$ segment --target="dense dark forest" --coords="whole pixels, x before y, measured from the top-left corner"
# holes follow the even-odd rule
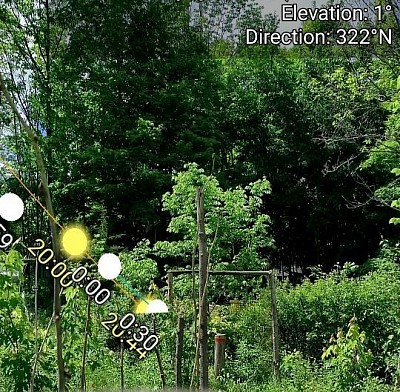
[[[7,0],[0,3],[0,391],[95,391],[162,390],[187,387],[191,390],[288,392],[295,391],[398,391],[400,375],[400,270],[399,263],[400,183],[400,4],[395,0],[327,1],[323,7],[360,7],[368,17],[357,21],[305,20],[300,27],[304,33],[329,35],[330,44],[272,45],[247,45],[246,29],[275,33],[282,32],[279,12],[269,15],[257,1],[71,0]],[[219,342],[223,342],[225,363],[217,366]],[[343,34],[359,36],[357,43],[342,44]],[[115,262],[116,274],[103,265]],[[14,204],[24,208],[13,217]],[[368,32],[368,42],[358,42]]]

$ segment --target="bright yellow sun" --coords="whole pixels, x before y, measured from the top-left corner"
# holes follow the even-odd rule
[[[140,301],[138,305],[136,307],[135,312],[139,314],[143,314],[147,312],[146,311],[148,304],[145,302],[144,301]]]
[[[88,248],[88,236],[83,228],[77,227],[72,227],[65,229],[62,233],[61,241],[64,252],[73,257],[78,257],[83,256],[86,252]]]
[[[146,296],[145,300],[140,300],[137,302],[136,303],[135,313],[142,314],[146,313],[147,309],[149,304],[152,299],[152,295],[150,294]]]

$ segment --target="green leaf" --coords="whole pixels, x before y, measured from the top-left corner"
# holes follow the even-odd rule
[[[395,168],[391,170],[391,173],[396,174],[394,175],[399,176],[400,174],[400,168]]]
[[[400,218],[392,218],[389,220],[389,224],[390,223],[395,225],[400,224]]]
[[[399,199],[392,201],[391,206],[391,207],[396,208],[400,208],[400,199]]]
[[[76,297],[77,293],[79,292],[79,288],[77,287],[69,287],[64,290],[66,291],[64,291],[67,302],[68,302]]]

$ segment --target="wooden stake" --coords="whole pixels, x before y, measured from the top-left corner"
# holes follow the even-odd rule
[[[34,381],[38,354],[38,260],[36,257],[35,262],[35,274],[34,293],[35,291],[34,297],[35,315],[34,313],[35,321],[35,356],[34,365],[32,368],[31,377],[30,388],[30,392],[34,392]]]
[[[182,362],[183,344],[184,322],[184,318],[179,316],[178,321],[176,340],[176,347],[175,370],[175,382],[176,390],[178,391],[182,386]]]
[[[169,272],[167,273],[168,291],[168,300],[171,305],[173,304],[174,297],[173,290],[173,274]]]
[[[120,344],[120,380],[121,392],[124,392],[124,344],[122,341]]]
[[[279,337],[278,321],[277,310],[276,298],[275,279],[275,271],[270,276],[271,298],[272,327],[272,332],[273,354],[273,367],[274,375],[278,380],[279,378],[280,358]]]
[[[161,357],[158,345],[155,349],[155,352],[158,365],[159,369],[160,377],[162,385],[162,390],[165,390],[166,386],[166,382],[165,371],[164,373]],[[153,332],[155,335],[157,330],[156,325],[156,316],[157,315],[153,314]]]
[[[215,344],[214,347],[214,373],[216,378],[220,376],[222,374],[222,370],[224,366],[225,360],[225,351],[226,335],[224,334],[217,334],[214,339]]]
[[[204,391],[208,391],[208,335],[207,326],[208,308],[207,297],[208,259],[205,226],[204,195],[202,190],[199,186],[197,189],[197,195],[196,199],[197,205],[198,244],[199,248],[199,330],[198,337],[199,341],[200,367],[200,390]]]
[[[160,352],[158,347],[156,347],[155,350],[157,361],[159,367],[160,375],[162,386],[162,390],[165,390],[166,384],[166,380],[165,375],[163,369],[161,357]]]
[[[90,307],[91,301],[88,297],[87,301],[86,316],[84,335],[83,348],[81,367],[80,392],[86,392],[86,361],[87,351],[88,341],[90,322]]]

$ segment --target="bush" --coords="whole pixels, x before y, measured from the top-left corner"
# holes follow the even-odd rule
[[[269,291],[267,289],[260,299],[253,303],[242,306],[238,308],[234,306],[222,306],[213,311],[211,316],[210,329],[211,334],[218,333],[224,333],[227,337],[227,359],[225,368],[226,372],[226,377],[236,382],[248,381],[246,382],[262,383],[272,375],[271,325],[271,315],[270,306]]]
[[[313,374],[311,366],[309,362],[303,358],[302,354],[298,351],[295,351],[286,355],[282,358],[282,363],[281,367],[282,377],[286,380],[286,384],[291,386],[296,390],[300,392],[306,390],[308,382],[313,378]]]
[[[371,351],[366,349],[366,337],[364,332],[360,332],[359,328],[356,322],[356,318],[354,317],[350,320],[348,332],[345,335],[341,329],[337,334],[337,337],[332,336],[330,342],[331,344],[321,357],[326,360],[325,365],[328,369],[332,370],[335,377],[334,385],[344,390],[352,391],[359,390],[369,376],[372,359]]]
[[[393,264],[389,270],[386,263],[384,270],[378,270],[360,278],[349,278],[342,274],[332,274],[313,283],[307,280],[301,285],[294,287],[283,285],[277,290],[278,310],[282,347],[289,352],[299,350],[308,358],[319,361],[323,351],[323,347],[327,346],[329,338],[339,330],[345,328],[348,322],[355,314],[359,326],[365,333],[368,340],[368,347],[373,355],[373,370],[382,376],[385,368],[385,356],[384,347],[390,335],[394,341],[399,342],[398,324],[399,320],[400,280],[400,272],[398,266]]]

